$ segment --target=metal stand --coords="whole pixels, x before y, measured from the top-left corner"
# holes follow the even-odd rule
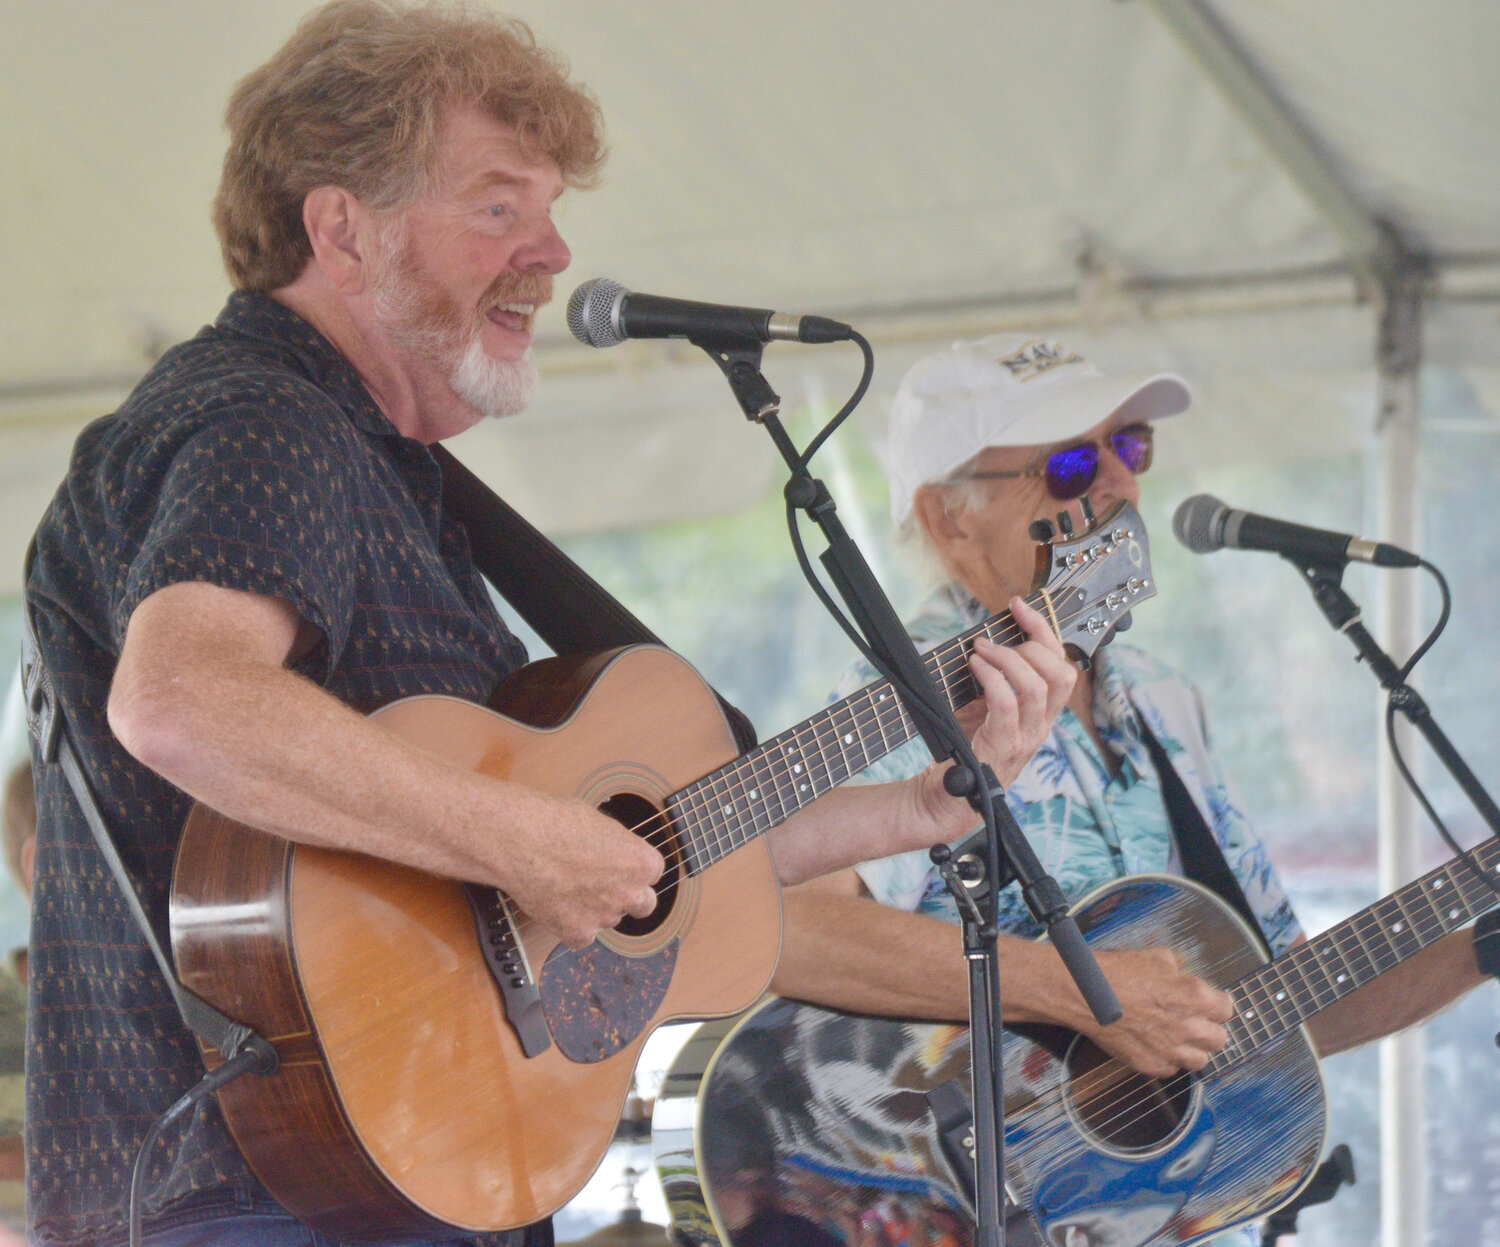
[[[780,400],[758,369],[762,350],[760,342],[693,339],[720,365],[746,417],[765,428],[792,472],[784,491],[789,508],[805,511],[821,528],[829,544],[820,558],[878,668],[890,680],[934,758],[954,760],[943,781],[949,794],[966,798],[986,824],[986,877],[999,882],[989,889],[987,913],[981,913],[961,880],[957,885],[969,971],[977,1215],[976,1247],[1003,1247],[1005,1236],[1001,1195],[1003,1167],[1003,1101],[1000,1053],[1000,998],[995,911],[1001,883],[1017,877],[1037,919],[1047,925],[1061,956],[1101,1025],[1120,1017],[1120,1006],[1070,915],[1058,884],[1044,873],[1004,800],[1003,790],[990,768],[978,762],[947,701],[939,693],[868,564],[840,522],[827,487],[814,476],[779,421]],[[946,844],[931,850],[951,889],[958,877]]]
[[[1300,566],[1315,599],[1332,626],[1349,638],[1382,687],[1388,691],[1392,707],[1403,715],[1426,740],[1487,824],[1493,835],[1500,837],[1500,812],[1480,782],[1433,719],[1425,701],[1404,679],[1400,670],[1364,627],[1360,610],[1341,585],[1342,567]]]

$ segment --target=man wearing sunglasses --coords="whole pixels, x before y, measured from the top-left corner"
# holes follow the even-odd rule
[[[1163,374],[1138,385],[1103,375],[1077,353],[1052,340],[1014,335],[963,343],[921,360],[905,375],[894,401],[888,451],[893,513],[900,535],[919,544],[945,579],[907,627],[919,649],[931,648],[1006,607],[1032,586],[1037,548],[1030,525],[1066,510],[1082,530],[1084,495],[1099,516],[1119,501],[1138,502],[1140,474],[1150,466],[1155,422],[1186,410],[1192,397],[1180,378]],[[1008,801],[1039,858],[1073,903],[1118,876],[1185,872],[1150,737],[1154,739],[1209,829],[1275,956],[1303,938],[1276,874],[1209,744],[1199,692],[1183,676],[1139,649],[1117,640],[1099,650],[1090,670],[1082,670],[1047,741],[1008,789]],[[960,949],[956,907],[925,851],[870,862],[787,892],[784,956],[773,986],[785,996],[862,1013],[956,1021],[967,1020],[967,968]],[[1166,947],[1099,953],[1099,961],[1122,1003],[1123,1018],[1099,1028],[1012,884],[1001,893],[1001,967],[1004,1021],[1063,1023],[1152,1078],[1200,1068],[1225,1043],[1230,997],[1184,970]],[[1309,1030],[1324,1055],[1376,1038],[1419,1020],[1481,981],[1468,934],[1459,931],[1314,1018]],[[863,781],[910,776],[932,763],[930,753],[915,739],[863,773]],[[840,696],[875,678],[867,666],[846,677]]]

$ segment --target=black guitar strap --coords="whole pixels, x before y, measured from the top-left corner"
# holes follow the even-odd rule
[[[632,644],[664,645],[659,638],[593,578],[440,445],[430,447],[442,470],[445,506],[467,529],[474,565],[550,647],[560,654],[601,650]],[[714,691],[743,753],[755,747],[758,738],[747,716]]]
[[[196,1036],[216,1047],[228,1062],[245,1046],[254,1044],[264,1059],[274,1062],[274,1050],[253,1030],[221,1013],[184,986],[177,977],[167,953],[157,937],[136,888],[114,842],[73,745],[52,678],[42,659],[28,598],[23,602],[22,623],[21,674],[28,730],[42,763],[58,763],[87,825],[165,981],[186,1027]],[[29,545],[24,565],[24,580],[29,580],[35,546]]]
[[[1206,820],[1181,779],[1163,747],[1147,725],[1143,714],[1136,708],[1142,735],[1161,783],[1164,801],[1177,841],[1186,877],[1209,889],[1233,907],[1247,923],[1267,956],[1271,957],[1271,950],[1260,925]]]

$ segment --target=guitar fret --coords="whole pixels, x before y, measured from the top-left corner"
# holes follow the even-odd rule
[[[706,868],[757,835],[765,833],[835,786],[842,783],[918,735],[913,720],[887,681],[877,680],[804,723],[784,733],[715,773],[690,784],[667,800],[684,842],[685,867],[691,874]],[[982,694],[967,662],[974,638],[982,634],[1002,644],[1014,645],[1024,638],[1011,614],[1002,612],[930,651],[923,660],[952,708],[957,710]],[[1069,579],[1077,580],[1077,566],[1093,564],[1116,551],[1112,536],[1088,550],[1079,565],[1068,561]],[[1082,587],[1075,583],[1069,591],[1070,607],[1091,610]],[[1131,580],[1128,594],[1141,600],[1153,592],[1146,578]],[[1038,591],[1026,598],[1037,610],[1050,611],[1048,594]],[[1127,507],[1119,524],[1139,523]]]
[[[1229,1026],[1230,1042],[1209,1064],[1217,1072],[1227,1068],[1251,1049],[1273,1039],[1496,904],[1497,896],[1461,859],[1455,859],[1380,900],[1239,981],[1229,989],[1237,1010]],[[1471,851],[1488,877],[1500,876],[1500,843],[1486,842]]]
[[[775,793],[781,822],[795,813],[798,807],[795,798],[795,790],[784,757],[765,755],[765,760],[767,776]]]
[[[819,797],[829,789],[835,788],[849,778],[846,773],[840,774],[834,764],[834,759],[828,757],[829,746],[837,746],[838,738],[819,728],[814,728],[811,732],[811,744],[813,744],[813,787]],[[838,755],[837,762],[843,762],[843,755]]]
[[[747,799],[747,791],[743,775],[744,767],[741,761],[724,774],[722,799],[723,803],[722,812],[737,848],[759,833],[757,825],[759,811],[751,806]]]
[[[739,832],[740,817],[734,790],[730,787],[725,773],[721,771],[710,787],[711,796],[714,802],[714,815],[722,829],[725,843],[728,851],[732,851],[745,843],[745,838]]]
[[[1282,1034],[1292,1024],[1290,1020],[1294,1013],[1287,998],[1287,993],[1281,981],[1279,972],[1275,972],[1275,963],[1266,969],[1274,972],[1268,975],[1270,982],[1263,981],[1260,985],[1260,1014],[1263,1018],[1270,1034]]]
[[[946,667],[948,655],[946,652],[949,647],[944,646],[930,654],[927,668],[929,675],[933,677],[938,685],[948,707],[952,709],[961,704],[956,700],[950,684]]]
[[[711,848],[704,836],[695,794],[692,789],[684,789],[668,800],[668,809],[685,842],[689,852],[686,868],[690,874],[707,867],[711,860]]]
[[[1322,993],[1326,993],[1327,1000],[1319,998],[1318,1003],[1319,1008],[1332,1003],[1353,987],[1344,959],[1334,940],[1326,935],[1320,935],[1305,946],[1309,955],[1308,959],[1322,983]],[[1330,969],[1330,960],[1334,968]]]
[[[882,684],[869,690],[868,699],[877,729],[880,733],[882,757],[894,748],[887,733],[883,708],[893,696],[886,684]]]
[[[1360,928],[1362,923],[1367,924],[1367,920],[1361,915],[1356,915],[1345,923],[1356,941],[1354,949],[1364,961],[1365,969],[1361,970],[1357,962],[1352,960],[1349,963],[1351,972],[1357,986],[1376,976],[1380,971],[1365,935]]]
[[[832,717],[830,724],[834,732],[840,759],[841,781],[862,771],[868,763],[858,733],[852,710],[842,705]]]

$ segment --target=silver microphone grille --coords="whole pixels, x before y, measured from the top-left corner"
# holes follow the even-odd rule
[[[629,292],[617,282],[606,278],[596,278],[583,283],[576,288],[569,299],[566,316],[568,326],[574,337],[583,344],[598,348],[612,347],[624,341],[624,335],[616,330],[614,322],[615,310],[621,298]]]
[[[1186,499],[1177,509],[1173,518],[1173,530],[1178,540],[1192,552],[1204,554],[1219,550],[1224,547],[1223,521],[1230,508],[1213,495],[1199,494]]]

